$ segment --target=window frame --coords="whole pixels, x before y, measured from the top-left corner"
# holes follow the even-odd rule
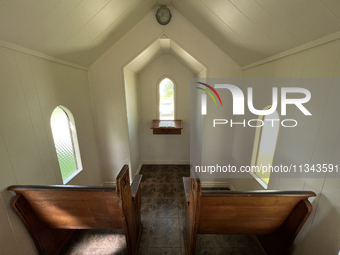
[[[255,133],[252,156],[251,163],[251,167],[256,166],[257,164],[261,142],[262,134],[264,126],[258,126],[262,123],[259,121],[257,121],[257,125]],[[270,176],[268,183],[260,176],[256,173],[252,171],[249,172],[264,189],[268,189],[269,184],[270,180]],[[280,129],[280,125],[279,124],[278,129],[275,144],[273,154],[273,160],[274,160],[277,143]],[[267,115],[262,115],[258,116],[258,119],[264,121],[264,120]],[[262,110],[266,110],[269,109],[273,106],[269,105]],[[280,121],[280,117],[277,111],[275,111],[277,114]]]
[[[156,105],[157,103],[156,111],[156,115],[158,120],[160,120],[160,97],[159,93],[160,87],[161,82],[165,79],[169,79],[173,84],[174,92],[174,120],[176,120],[176,115],[177,117],[176,110],[176,104],[177,106],[176,97],[176,87],[177,87],[175,82],[173,78],[167,75],[165,75],[160,78],[157,83],[156,96]]]
[[[62,174],[61,170],[58,155],[57,159],[59,167],[59,173],[61,177],[63,184],[65,185],[81,172],[83,169],[80,151],[75,122],[74,117],[71,111],[66,107],[62,105],[57,105],[53,110],[51,114],[50,120],[50,124],[52,136],[53,141],[56,154],[57,155],[57,150],[54,138],[52,127],[52,116],[53,112],[59,107],[62,111],[63,110],[69,120],[68,123],[71,139],[73,147],[74,155],[76,166],[76,170],[68,177],[64,180]]]

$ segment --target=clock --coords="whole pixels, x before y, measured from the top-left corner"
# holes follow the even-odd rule
[[[156,18],[159,24],[164,25],[165,25],[169,23],[171,19],[171,13],[169,9],[165,6],[161,6],[157,11],[156,14]]]

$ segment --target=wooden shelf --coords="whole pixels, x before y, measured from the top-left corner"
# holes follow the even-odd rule
[[[153,134],[159,134],[172,135],[176,135],[181,134],[181,130],[183,129],[182,121],[180,120],[153,120],[152,123],[151,129],[153,129]]]

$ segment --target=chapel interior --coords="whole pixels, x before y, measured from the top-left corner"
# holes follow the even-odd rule
[[[340,163],[340,1],[336,0],[11,0],[0,0],[0,255],[71,254],[171,254],[178,255],[201,254],[258,255],[262,254],[327,255],[340,255],[340,180],[336,174]],[[195,172],[198,166],[233,166],[238,169],[262,163],[277,166],[325,166],[329,169],[315,177],[311,173],[279,174],[247,174],[240,178],[232,178],[227,174],[214,178],[206,174],[198,176]],[[278,107],[268,116],[252,114],[247,110],[244,116],[234,115],[235,99],[228,89],[210,89],[208,83],[227,80],[235,83],[244,94],[247,108],[247,87],[253,87],[253,104],[256,109],[266,111],[272,106],[272,88],[260,83],[265,79],[278,82]],[[286,114],[282,114],[282,88],[306,87],[312,98],[302,105],[312,114],[307,117],[298,106],[288,105]],[[267,134],[266,128],[230,123],[253,119],[265,122],[267,118],[294,120],[298,124],[293,127],[278,126]],[[201,113],[201,99],[206,101],[207,114]],[[59,201],[72,198],[71,194],[78,194],[71,204]],[[270,149],[269,157],[260,145],[265,143]],[[217,118],[224,124],[214,126]]]

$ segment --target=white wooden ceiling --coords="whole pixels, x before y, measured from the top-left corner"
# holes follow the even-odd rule
[[[136,24],[148,13],[159,4],[170,4],[199,29],[217,45],[242,66],[246,65],[335,32],[340,31],[340,0],[170,0],[47,0],[0,0],[0,39],[9,42],[13,43],[84,66],[88,66],[92,63]]]
[[[92,63],[136,24],[148,13],[158,5],[157,0],[0,0],[0,39],[6,41],[78,64],[87,67]]]
[[[340,0],[173,0],[172,5],[184,16],[198,28],[231,57],[242,66],[249,64],[327,35],[336,32],[340,30]]]
[[[171,55],[174,57],[185,66],[195,74],[198,75],[206,69],[203,65],[182,48],[168,37],[165,33],[163,35],[146,49],[128,64],[125,68],[129,70],[136,75],[139,75],[141,71],[142,71],[149,65],[162,55]]]

